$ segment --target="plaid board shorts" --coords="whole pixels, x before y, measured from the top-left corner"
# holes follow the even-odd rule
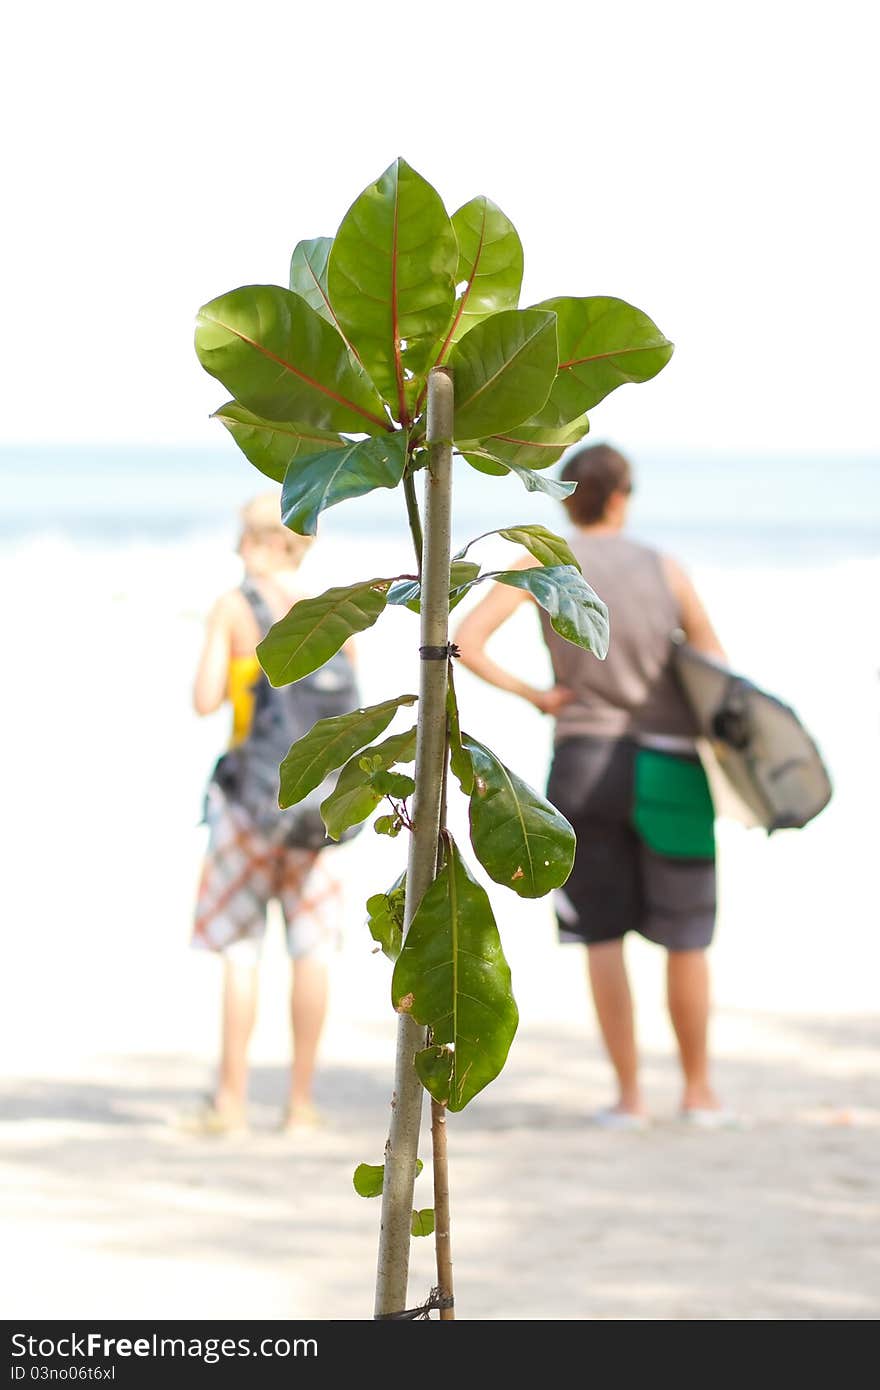
[[[211,833],[200,882],[192,945],[239,958],[257,959],[265,936],[268,902],[278,900],[284,920],[288,953],[293,960],[305,957],[325,958],[340,946],[342,886],[327,868],[325,853],[274,845],[256,828],[242,807],[225,800],[210,811]]]

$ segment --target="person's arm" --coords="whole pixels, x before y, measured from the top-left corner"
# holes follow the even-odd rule
[[[663,563],[668,583],[679,604],[681,615],[681,625],[690,644],[698,651],[726,662],[726,655],[702,602],[689,578],[677,563],[669,557],[663,556]]]
[[[203,646],[197,669],[193,691],[193,702],[195,710],[199,715],[207,715],[219,709],[227,695],[231,651],[232,617],[228,596],[224,596],[214,606],[208,616]]]
[[[552,714],[571,701],[571,692],[558,686],[548,691],[541,690],[522,681],[486,655],[485,646],[491,637],[523,602],[530,601],[527,592],[502,584],[494,584],[484,599],[474,607],[457,628],[453,640],[460,650],[462,664],[496,688],[518,695],[545,713]],[[514,567],[523,568],[535,563],[529,559]]]

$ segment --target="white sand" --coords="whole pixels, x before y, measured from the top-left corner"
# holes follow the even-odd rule
[[[200,784],[225,732],[222,718],[197,723],[186,705],[202,610],[232,570],[207,547],[185,559],[145,549],[120,564],[51,545],[16,558],[12,581],[32,597],[9,640],[21,680],[7,676],[4,818],[7,959],[0,1010],[5,1043],[1,1125],[7,1317],[370,1317],[379,1204],[356,1198],[349,1179],[356,1162],[382,1159],[396,1022],[387,1003],[388,963],[371,952],[359,904],[395,876],[401,850],[367,832],[339,854],[349,883],[348,942],[335,967],[333,1003],[318,1087],[327,1127],[289,1141],[271,1132],[286,1082],[285,963],[276,931],[264,963],[264,992],[253,1055],[253,1135],[214,1143],[180,1134],[172,1120],[211,1084],[219,985],[217,962],[187,951],[188,925],[204,832],[196,827]],[[662,1002],[662,956],[639,940],[631,946],[653,1128],[643,1136],[599,1133],[584,1118],[608,1098],[608,1075],[587,1008],[580,950],[555,946],[548,907],[493,893],[523,1018],[505,1074],[450,1126],[459,1315],[474,1318],[873,1318],[880,1310],[878,1143],[880,1139],[880,1027],[875,1016],[880,960],[876,885],[878,750],[876,567],[854,564],[820,572],[697,576],[736,663],[799,708],[825,750],[837,785],[834,804],[808,831],[773,837],[721,825],[722,912],[715,958],[717,1084],[748,1125],[737,1133],[686,1133],[675,1121],[677,1074]],[[534,783],[542,780],[550,730],[540,716],[460,675],[465,723]],[[362,645],[367,701],[414,687],[413,625],[395,612]],[[499,653],[527,671],[545,669],[529,614],[499,638]],[[397,558],[353,547],[333,559],[346,575],[395,573]],[[431,1285],[432,1242],[414,1241],[411,1296],[416,1301]],[[428,1174],[417,1185],[419,1205],[431,1205]]]

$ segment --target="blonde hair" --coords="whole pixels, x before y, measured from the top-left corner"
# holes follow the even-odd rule
[[[276,539],[283,541],[288,560],[294,566],[299,565],[313,542],[313,537],[299,535],[283,525],[281,518],[280,493],[267,491],[252,498],[242,507],[240,513],[243,531],[257,542]]]

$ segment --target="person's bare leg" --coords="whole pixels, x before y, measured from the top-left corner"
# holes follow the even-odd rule
[[[318,1048],[327,1012],[329,971],[327,963],[320,958],[302,957],[294,961],[291,1003],[291,1016],[293,1039],[293,1060],[289,1112],[294,1118],[298,1111],[305,1117],[312,1112],[312,1086]]]
[[[256,1016],[258,984],[258,971],[256,963],[226,958],[224,962],[224,984],[222,1014],[222,1041],[219,1077],[214,1102],[216,1110],[235,1116],[243,1115],[247,1097],[247,1052]]]
[[[633,1003],[625,964],[622,939],[588,946],[588,969],[594,1004],[603,1039],[617,1078],[619,1097],[615,1109],[622,1113],[643,1114],[643,1105],[638,1079],[638,1064]]]
[[[669,951],[667,970],[668,1004],[670,1016],[677,1040],[684,1080],[682,1110],[720,1109],[718,1099],[709,1082],[708,1033],[710,1002],[710,981],[706,951]]]

